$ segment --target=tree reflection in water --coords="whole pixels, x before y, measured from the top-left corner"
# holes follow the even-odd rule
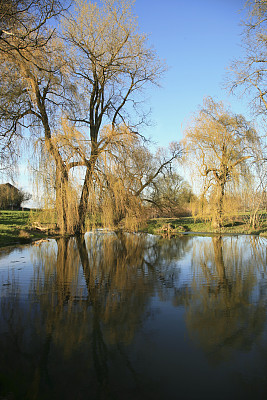
[[[1,296],[0,339],[0,396],[9,399],[83,399],[88,398],[109,399],[136,398],[155,399],[160,398],[165,390],[164,383],[149,382],[151,376],[139,368],[133,353],[136,346],[149,361],[150,354],[141,346],[136,338],[145,331],[147,322],[155,312],[154,299],[160,304],[164,302],[184,310],[188,333],[194,342],[199,344],[211,362],[217,364],[232,357],[234,350],[249,351],[252,345],[264,332],[266,307],[266,246],[251,236],[239,241],[234,238],[194,238],[187,236],[170,240],[144,235],[104,233],[99,232],[76,238],[63,238],[43,243],[39,246],[26,247],[31,253],[33,272],[26,285],[14,275],[8,286],[2,286]],[[183,360],[179,360],[180,344],[175,342],[172,347],[167,343],[161,343],[162,349],[177,349],[174,355],[177,370],[184,370]],[[151,344],[154,358],[160,367],[161,360],[157,360],[157,348]],[[159,314],[159,330],[165,331],[165,327]],[[174,372],[170,363],[169,376]],[[265,344],[261,351],[266,354]]]
[[[127,370],[125,383],[138,387],[139,378],[124,349],[132,340],[136,330],[141,326],[149,311],[150,298],[157,293],[164,297],[170,288],[178,284],[179,271],[176,267],[176,262],[184,253],[190,240],[176,241],[170,246],[163,240],[159,246],[158,239],[141,235],[119,234],[104,234],[98,233],[76,238],[62,238],[57,240],[57,246],[51,246],[51,242],[44,243],[39,247],[33,249],[32,258],[34,266],[34,274],[29,287],[29,307],[19,296],[19,282],[13,282],[6,297],[1,302],[2,320],[9,335],[1,334],[2,351],[5,355],[5,366],[0,366],[5,377],[2,381],[2,393],[13,392],[23,398],[80,398],[88,389],[92,397],[113,398],[109,375],[113,365],[120,365]],[[18,377],[15,388],[7,382],[13,380],[15,370]]]
[[[257,256],[257,263],[253,262],[257,248],[266,253],[266,247],[260,245],[260,238],[250,239],[250,247],[247,239],[240,244],[235,238],[224,240],[219,236],[215,236],[209,241],[202,241],[202,248],[196,242],[192,260],[193,278],[189,295],[186,300],[186,320],[188,329],[193,339],[199,342],[211,361],[219,362],[230,357],[232,352],[237,349],[248,351],[263,330],[266,318],[266,293],[258,287],[259,276],[254,272],[256,267],[266,278],[266,263],[261,263],[264,259],[263,254],[261,259]]]

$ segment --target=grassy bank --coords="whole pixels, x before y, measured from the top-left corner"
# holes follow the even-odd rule
[[[55,236],[55,233],[51,230],[41,231],[35,228],[32,223],[34,215],[29,211],[0,211],[0,247],[16,244],[29,243],[29,242],[50,236]],[[185,217],[181,218],[162,218],[152,219],[148,221],[146,226],[142,231],[155,234],[177,234],[185,232],[212,233],[217,233],[219,232],[212,229],[210,221],[204,221],[199,219],[195,220],[191,217]],[[253,230],[249,224],[248,216],[244,215],[242,216],[236,216],[233,221],[226,222],[220,232],[226,234],[259,234],[267,237],[267,215],[266,215],[259,228]]]
[[[200,233],[208,233],[212,234],[216,233],[229,234],[251,234],[267,236],[267,215],[265,214],[264,218],[261,222],[260,226],[256,228],[252,228],[249,223],[249,219],[248,215],[239,215],[233,218],[233,220],[225,221],[224,225],[220,231],[213,229],[210,221],[206,221],[199,219],[195,219],[191,217],[171,218],[158,218],[149,220],[144,230],[149,233],[156,234],[177,234],[185,232]]]
[[[31,222],[32,213],[29,211],[0,211],[0,247],[20,243],[28,243],[32,241],[47,237],[50,232],[46,231],[42,232],[38,230],[33,228]]]

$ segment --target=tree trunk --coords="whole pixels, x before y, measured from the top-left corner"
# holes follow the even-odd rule
[[[89,189],[90,184],[92,179],[92,169],[87,167],[86,171],[82,192],[78,209],[78,222],[76,226],[75,230],[77,234],[81,234],[83,232],[85,223],[86,214],[88,209]]]
[[[97,143],[92,143],[92,149],[91,156],[89,162],[87,166],[85,177],[80,200],[78,208],[78,222],[76,225],[75,229],[75,233],[80,234],[84,232],[86,215],[88,211],[89,201],[90,186],[91,186],[93,175],[97,159],[98,158]]]
[[[45,105],[45,96],[42,97],[37,83],[35,79],[30,80],[32,86],[34,89],[38,108],[40,113],[45,135],[45,142],[47,150],[54,160],[56,167],[56,201],[57,223],[59,227],[61,234],[65,234],[68,232],[67,219],[67,200],[68,178],[68,172],[64,161],[58,148],[56,144],[53,143],[51,131],[47,111]]]
[[[221,228],[223,224],[223,202],[225,191],[225,182],[221,182],[218,188],[218,194],[216,207],[215,212],[212,223],[213,228],[217,229],[221,229]]]
[[[61,170],[63,169],[58,166],[56,168],[56,205],[57,223],[59,227],[61,235],[62,234],[64,234],[69,233],[68,218],[68,204],[67,200],[68,184],[68,175],[66,170]]]

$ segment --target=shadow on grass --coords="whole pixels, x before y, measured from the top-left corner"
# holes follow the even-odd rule
[[[25,226],[25,224],[27,224],[29,218],[29,214],[28,212],[18,211],[1,211],[0,214],[0,224],[3,225],[10,226],[14,225],[19,226]]]
[[[227,224],[224,224],[224,227],[233,227],[238,226],[245,225],[245,222],[239,221],[234,221],[236,222],[231,222]]]

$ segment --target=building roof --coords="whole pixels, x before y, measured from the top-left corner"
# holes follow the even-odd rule
[[[6,184],[0,184],[0,190],[3,188],[8,188],[10,189],[18,192],[20,190],[16,188],[16,187],[9,183],[4,183]]]

